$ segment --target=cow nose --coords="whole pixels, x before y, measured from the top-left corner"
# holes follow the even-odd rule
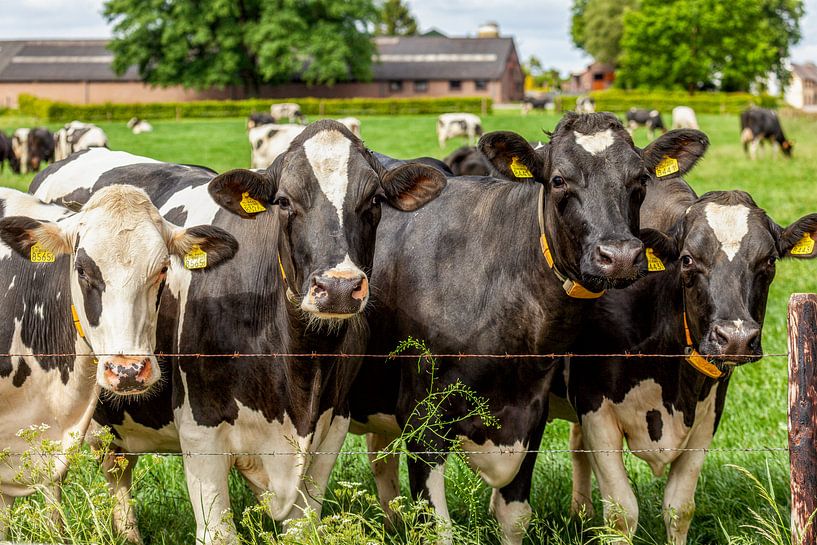
[[[104,363],[104,375],[107,383],[111,390],[117,393],[140,393],[146,390],[153,382],[153,364],[151,358],[145,357],[114,356],[107,359]]]
[[[744,322],[740,320],[732,322],[722,322],[714,325],[711,332],[712,341],[719,350],[721,355],[755,356],[758,349],[760,338],[760,329],[757,324]],[[746,361],[747,357],[739,358],[742,361]]]
[[[601,275],[612,278],[635,278],[641,274],[646,265],[643,249],[643,244],[637,239],[630,240],[602,242],[596,246],[593,256],[593,260]]]
[[[350,315],[359,312],[364,306],[369,294],[368,278],[362,273],[348,274],[341,276],[327,274],[317,275],[312,278],[309,294],[309,300],[318,312],[325,314]]]

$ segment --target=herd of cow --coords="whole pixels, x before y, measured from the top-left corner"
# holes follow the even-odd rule
[[[7,318],[0,327],[1,440],[14,454],[30,447],[17,430],[43,424],[42,434],[68,450],[100,426],[111,427],[115,452],[102,461],[116,502],[113,525],[132,543],[142,542],[130,495],[132,469],[140,452],[185,452],[184,472],[201,543],[237,543],[227,484],[230,469],[235,466],[280,522],[299,517],[308,506],[317,512],[346,432],[366,434],[370,450],[380,450],[408,426],[420,429],[423,417],[416,404],[435,390],[460,383],[485,400],[498,426],[474,416],[465,399],[440,405],[440,430],[407,440],[410,493],[428,499],[441,525],[442,544],[452,542],[445,492],[445,452],[457,440],[473,468],[493,490],[490,504],[506,545],[521,543],[532,512],[528,501],[537,449],[549,418],[573,421],[573,512],[591,512],[591,471],[598,479],[606,520],[629,535],[636,531],[639,509],[620,454],[624,441],[659,474],[670,466],[663,508],[669,542],[684,544],[694,510],[694,493],[705,455],[722,414],[729,378],[738,365],[759,359],[767,295],[777,259],[816,257],[817,213],[780,227],[743,191],[717,191],[698,196],[683,178],[708,149],[707,135],[695,129],[671,129],[640,150],[619,119],[609,113],[566,113],[546,143],[532,144],[511,131],[482,134],[477,151],[490,169],[485,175],[456,175],[447,164],[429,157],[403,161],[369,150],[354,132],[335,120],[323,120],[304,126],[268,168],[217,173],[205,167],[166,163],[100,147],[74,153],[39,172],[27,192],[0,191],[0,284],[7,286],[0,300]],[[68,469],[68,457],[58,457],[51,475],[21,473],[24,458],[11,453],[0,469],[0,509],[32,491],[35,478],[58,482]],[[436,358],[436,367],[347,355],[387,355],[406,337],[423,339]],[[384,507],[400,492],[395,457],[372,460],[379,495]],[[632,362],[623,357],[533,358],[529,355],[654,353]]]

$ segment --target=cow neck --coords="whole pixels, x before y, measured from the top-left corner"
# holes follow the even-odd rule
[[[595,299],[604,295],[605,291],[598,292],[594,292],[586,288],[578,282],[569,278],[559,270],[555,263],[546,235],[544,215],[544,199],[545,187],[541,183],[538,195],[537,208],[541,250],[550,269],[562,284],[562,288],[569,297],[580,299]]]

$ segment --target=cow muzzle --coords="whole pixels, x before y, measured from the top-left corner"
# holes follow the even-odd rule
[[[647,264],[642,241],[634,238],[619,240],[610,240],[602,241],[594,246],[588,260],[588,265],[583,272],[583,282],[585,286],[595,291],[601,291],[606,288],[623,288],[628,286],[638,279],[646,275],[647,271]]]
[[[318,274],[314,274],[309,281],[309,288],[301,307],[305,311],[321,319],[346,319],[362,311],[368,302],[369,294],[369,285],[367,276],[361,270],[331,270]]]
[[[157,382],[159,377],[159,368],[154,358],[138,356],[118,356],[101,357],[99,364],[98,379],[101,386],[119,395],[132,395],[144,393],[149,390],[151,386]]]
[[[732,321],[722,320],[716,320],[710,327],[699,346],[699,351],[710,359],[739,364],[757,361],[761,356],[761,327],[753,320],[736,320]]]

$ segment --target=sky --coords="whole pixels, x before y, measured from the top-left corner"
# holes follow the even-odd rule
[[[487,21],[498,22],[501,35],[514,35],[521,58],[526,59],[531,55],[538,56],[546,67],[556,67],[562,72],[580,71],[590,60],[584,53],[572,46],[569,36],[570,0],[514,0],[510,10],[508,0],[408,0],[408,4],[420,23],[421,30],[436,28],[451,36],[474,35],[478,26]],[[0,39],[33,38],[110,38],[111,30],[100,14],[104,0],[0,0]],[[817,0],[805,0],[807,13],[801,24],[803,41],[793,48],[791,59],[795,62],[812,61],[817,62]]]

